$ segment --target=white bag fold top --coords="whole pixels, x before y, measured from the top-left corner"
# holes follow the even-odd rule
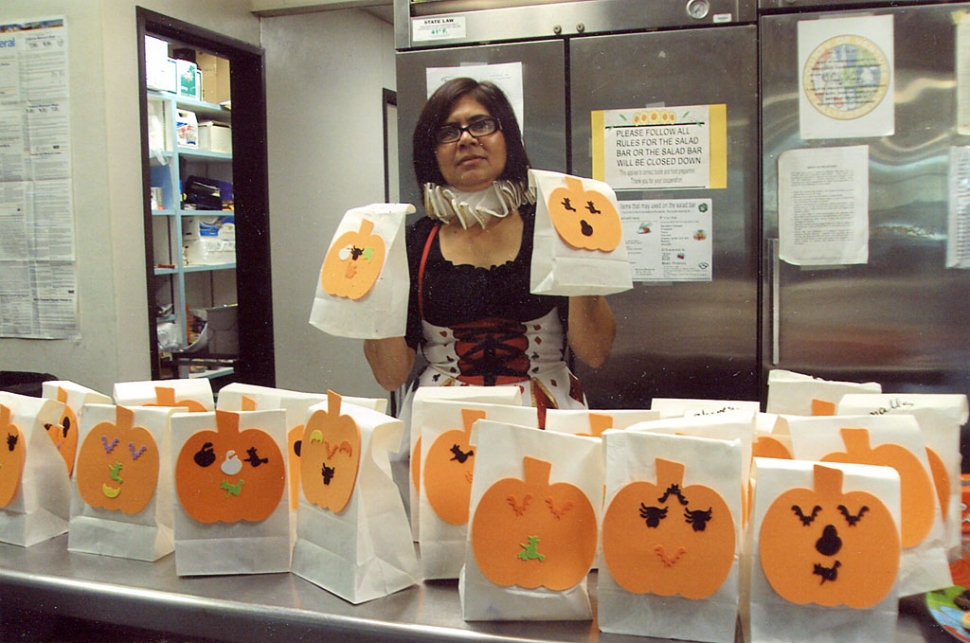
[[[825,380],[807,375],[781,369],[775,369],[769,372],[766,411],[770,413],[804,416],[813,416],[834,415],[841,397],[851,393],[862,394],[882,392],[880,384],[874,382],[862,383]]]

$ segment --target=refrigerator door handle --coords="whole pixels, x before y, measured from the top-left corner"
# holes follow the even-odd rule
[[[771,366],[777,366],[780,360],[779,349],[780,321],[781,316],[780,305],[780,298],[779,269],[780,265],[779,250],[779,240],[775,238],[766,238],[766,264],[765,269],[767,273],[766,283],[770,285],[767,299],[770,303],[767,313],[769,318],[771,331]]]

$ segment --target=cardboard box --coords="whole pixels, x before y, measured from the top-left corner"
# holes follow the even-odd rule
[[[219,104],[231,100],[230,81],[230,62],[226,59],[203,53],[197,53],[196,61],[202,75],[202,101]]]
[[[238,332],[238,306],[234,304],[207,309],[207,319],[208,351],[213,354],[222,355],[239,355]]]
[[[187,265],[208,265],[235,262],[235,237],[234,216],[218,216],[199,216],[183,217],[183,242],[184,260]]]
[[[231,126],[225,123],[210,121],[205,121],[199,124],[199,149],[230,154],[232,153],[232,137]]]

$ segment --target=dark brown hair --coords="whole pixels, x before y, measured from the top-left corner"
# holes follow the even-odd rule
[[[466,78],[454,78],[437,89],[425,105],[419,117],[413,136],[413,165],[419,189],[427,183],[445,184],[435,154],[436,149],[435,132],[449,117],[456,102],[467,94],[486,108],[492,117],[498,118],[505,139],[507,154],[505,169],[499,179],[525,182],[530,165],[524,146],[520,129],[514,111],[505,94],[494,83]]]

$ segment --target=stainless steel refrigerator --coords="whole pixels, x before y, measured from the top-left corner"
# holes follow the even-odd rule
[[[762,0],[759,22],[760,38],[764,253],[763,370],[783,368],[830,379],[879,382],[887,392],[970,393],[970,271],[948,266],[948,253],[960,255],[961,236],[949,228],[960,219],[961,184],[966,179],[952,158],[970,143],[970,137],[960,134],[959,96],[966,91],[967,80],[958,78],[958,25],[970,4],[868,2],[863,10],[846,3]],[[779,164],[788,152],[805,157],[806,150],[828,155],[835,149],[858,146],[868,154],[861,170],[867,195],[867,258],[857,263],[814,265],[787,260],[781,223],[800,217],[791,199],[793,176]],[[798,40],[842,18],[863,18],[859,34],[843,28],[846,35],[871,39],[869,30],[880,22],[891,26],[891,35],[879,53],[889,90],[882,98],[891,126],[868,128],[861,112],[848,118],[856,131],[842,128],[843,115],[829,114],[812,102],[813,82],[806,75],[819,60],[810,43]],[[828,138],[805,119],[820,120],[813,108],[831,116],[832,134]]]
[[[427,94],[426,69],[474,64],[521,63],[524,92],[524,138],[533,167],[592,177],[594,149],[591,113],[661,106],[726,106],[726,181],[715,188],[617,189],[619,201],[660,202],[682,199],[709,199],[712,222],[709,279],[635,281],[633,290],[609,297],[619,326],[612,356],[602,368],[594,370],[575,364],[592,408],[648,408],[655,397],[693,397],[759,400],[760,367],[758,321],[760,231],[756,7],[753,0],[594,0],[550,2],[514,2],[450,0],[418,2],[398,0],[395,5],[401,192],[402,200],[421,203],[411,167],[410,136]]]

